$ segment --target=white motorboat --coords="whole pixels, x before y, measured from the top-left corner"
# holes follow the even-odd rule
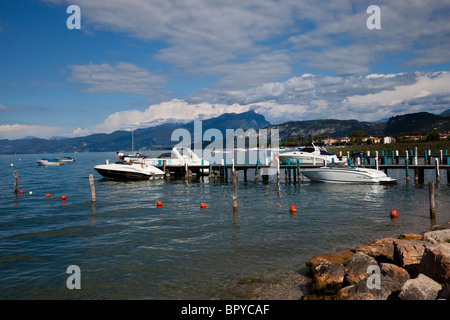
[[[302,169],[301,173],[312,181],[316,181],[332,183],[389,183],[394,182],[397,180],[387,176],[384,172],[374,169],[361,167],[349,166],[344,163],[335,163],[327,166],[316,168]]]
[[[284,164],[296,164],[298,159],[300,161],[300,165],[305,164],[316,164],[320,165],[321,164],[334,163],[345,162],[339,159],[336,155],[330,153],[323,147],[316,146],[312,142],[311,146],[303,147],[296,149],[298,150],[282,152],[279,156],[280,162]]]
[[[174,147],[169,154],[169,152],[161,154],[158,158],[148,158],[143,160],[143,162],[151,165],[155,165],[159,166],[163,165],[163,161],[165,161],[166,165],[186,165],[186,164],[190,166],[195,165],[205,165],[203,166],[209,165],[209,161],[208,161],[197,156],[190,148],[186,147]]]
[[[100,174],[105,177],[124,180],[144,180],[151,179],[149,180],[164,178],[164,172],[156,167],[149,164],[145,164],[144,162],[127,162],[109,163],[107,160],[106,163],[102,165],[98,165],[93,168]]]
[[[40,166],[57,166],[64,165],[65,163],[65,162],[58,158],[45,158],[37,160],[37,162],[39,165]]]

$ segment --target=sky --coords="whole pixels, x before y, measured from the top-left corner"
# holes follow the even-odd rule
[[[251,110],[263,115],[272,125],[290,121],[321,119],[356,119],[362,121],[376,121],[396,115],[424,111],[438,114],[450,108],[450,0],[432,1],[402,0],[338,1],[296,0],[69,0],[0,1],[0,139],[18,139],[31,136],[43,138],[72,137],[152,126],[168,122],[184,122],[210,118],[229,112],[239,113]],[[67,8],[71,5],[79,6],[79,19]],[[380,11],[367,10],[372,5],[376,5]],[[79,22],[80,28],[68,28],[75,23]]]

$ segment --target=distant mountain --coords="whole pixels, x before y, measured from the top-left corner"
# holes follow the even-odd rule
[[[284,141],[288,138],[291,137],[298,139],[300,135],[305,138],[311,135],[312,137],[317,136],[329,135],[335,137],[348,136],[352,131],[361,130],[371,135],[373,135],[382,132],[386,126],[386,123],[380,123],[362,122],[355,120],[342,120],[329,119],[325,120],[319,120],[297,121],[289,122],[277,125],[270,126],[269,129],[278,129],[280,141]]]
[[[440,115],[450,115],[450,109],[446,109],[448,110],[443,111]]]
[[[50,140],[37,138],[10,140],[6,139],[0,140],[0,153],[52,153],[63,152],[67,153],[78,152],[96,152],[107,151],[132,150],[132,131],[116,131],[109,134],[95,134],[83,137],[55,139]],[[134,131],[134,150],[169,149],[175,145],[180,141],[171,141],[172,133],[177,129],[186,129],[191,135],[192,143],[194,138],[194,121],[185,124],[179,123],[170,123],[148,128],[138,129]],[[226,129],[234,129],[241,128],[244,130],[251,128],[257,129],[269,126],[270,124],[263,115],[257,114],[253,110],[239,114],[231,113],[227,113],[217,117],[201,121],[203,133],[210,128],[218,129],[225,138]]]
[[[332,119],[300,121],[293,121],[271,126],[263,115],[257,114],[252,110],[241,114],[229,113],[210,119],[202,120],[202,135],[209,129],[218,129],[221,133],[223,138],[226,138],[226,129],[258,129],[265,128],[269,130],[278,128],[280,141],[286,141],[290,136],[297,139],[301,136],[307,139],[310,135],[314,137],[327,135],[335,137],[348,136],[352,131],[361,130],[371,135],[382,133],[389,135],[399,135],[409,133],[425,134],[432,131],[446,132],[450,130],[450,113],[438,115],[425,112],[394,116],[385,122],[361,122],[357,120],[338,120]],[[41,139],[33,137],[26,139],[10,140],[6,139],[0,140],[0,153],[53,153],[62,152],[66,153],[132,150],[132,131],[116,131],[109,134],[95,134],[83,137],[54,139]],[[172,133],[177,129],[184,129],[191,134],[191,142],[194,143],[194,121],[187,123],[169,123],[152,127],[135,130],[133,135],[134,139],[134,149],[139,151],[162,149],[169,149],[181,141],[171,141]],[[205,142],[204,146],[209,144],[212,142]],[[270,131],[267,138],[271,139]]]
[[[404,115],[400,115],[390,118],[387,123],[384,132],[391,135],[397,135],[414,132],[420,134],[426,134],[433,131],[445,132],[450,130],[450,117],[443,115],[436,115],[426,112],[420,112],[418,113],[408,114]]]

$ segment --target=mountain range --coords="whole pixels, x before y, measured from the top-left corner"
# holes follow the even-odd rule
[[[218,129],[225,138],[226,129],[241,129],[245,131],[249,129],[278,129],[280,141],[284,141],[290,137],[296,138],[301,137],[329,135],[335,137],[348,136],[351,131],[361,130],[371,135],[382,133],[389,135],[399,135],[408,133],[423,134],[433,131],[445,132],[450,131],[450,108],[439,115],[423,112],[394,116],[383,122],[363,122],[356,120],[338,120],[330,119],[286,122],[282,124],[272,125],[266,120],[264,116],[256,113],[252,110],[240,114],[232,113],[226,113],[220,116],[201,121],[202,134],[209,129]],[[84,137],[68,138],[58,137],[54,139],[44,139],[33,137],[14,140],[0,139],[0,153],[55,153],[92,152],[130,150],[133,148],[140,151],[160,149],[169,149],[180,141],[171,141],[172,133],[177,129],[184,129],[190,133],[193,143],[195,121],[186,123],[169,123],[147,128],[137,129],[133,132],[129,131],[116,131],[109,134],[102,133],[89,135]]]

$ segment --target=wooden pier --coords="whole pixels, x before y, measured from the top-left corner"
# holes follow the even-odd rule
[[[254,175],[253,177],[256,181],[261,177],[263,181],[267,181],[270,175],[276,175],[278,180],[284,175],[285,181],[300,181],[302,178],[301,173],[301,169],[322,167],[323,163],[312,165],[304,165],[299,162],[291,164],[236,164],[221,164],[199,165],[157,165],[157,167],[165,172],[167,177],[173,175],[179,177],[206,176],[217,179],[229,179],[234,171],[239,171],[243,172],[244,181],[248,180],[250,171]],[[436,183],[440,183],[442,173],[446,171],[447,179],[447,183],[450,183],[450,164],[441,165],[438,158],[433,159],[430,164],[423,160],[423,164],[410,164],[410,159],[405,158],[402,160],[398,158],[391,158],[387,159],[370,157],[364,158],[349,158],[349,165],[355,164],[374,169],[384,170],[387,175],[389,170],[403,170],[405,173],[405,178],[406,182],[410,182],[412,176],[415,183],[424,183],[425,170],[435,170]],[[418,162],[412,161],[414,163]]]

